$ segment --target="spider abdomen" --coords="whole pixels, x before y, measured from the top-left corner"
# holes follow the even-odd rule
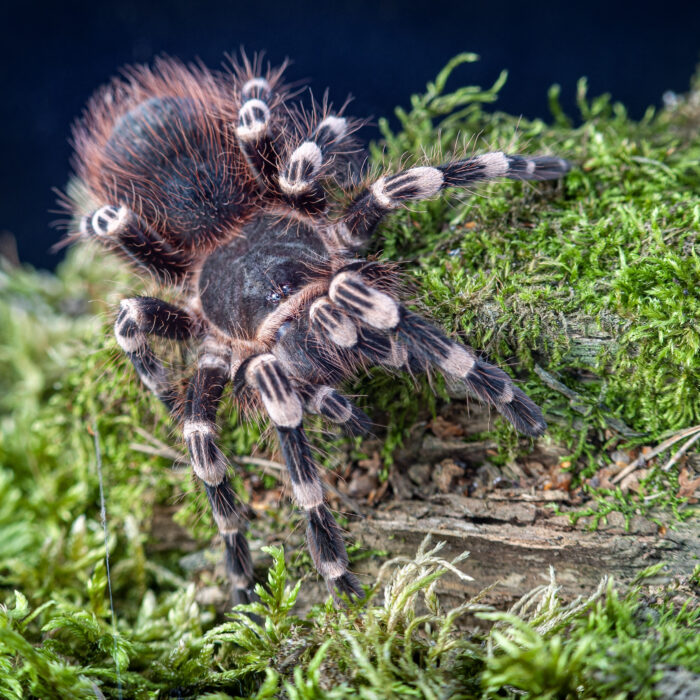
[[[141,102],[117,120],[105,148],[110,165],[103,175],[110,179],[116,201],[125,201],[138,210],[158,229],[168,228],[160,232],[176,239],[183,248],[191,249],[246,215],[254,201],[255,193],[246,188],[246,180],[238,178],[237,169],[230,166],[241,159],[233,144],[222,144],[219,139],[212,139],[210,134],[225,134],[227,128],[221,117],[203,112],[203,106],[190,97],[156,97]]]

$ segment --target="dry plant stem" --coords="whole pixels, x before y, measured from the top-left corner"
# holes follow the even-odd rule
[[[700,440],[700,429],[695,434],[680,447],[678,451],[675,452],[666,464],[662,467],[663,471],[669,471],[678,461],[699,438]]]
[[[700,425],[682,430],[663,442],[647,454],[640,454],[640,456],[626,467],[610,481],[614,484],[618,483],[628,475],[651,459],[662,453],[678,441],[688,436],[692,436],[672,457],[663,469],[666,471],[670,469],[693,443],[700,437]]]

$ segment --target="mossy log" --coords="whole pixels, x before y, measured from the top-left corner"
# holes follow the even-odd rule
[[[690,576],[700,556],[700,531],[696,525],[679,525],[661,535],[657,524],[641,517],[633,518],[627,530],[621,513],[611,513],[602,527],[595,531],[585,531],[584,526],[572,527],[567,516],[554,516],[543,501],[478,499],[451,494],[439,494],[426,501],[396,500],[374,509],[365,518],[350,524],[350,533],[369,547],[387,551],[393,556],[412,556],[426,535],[431,535],[434,541],[446,541],[445,556],[451,558],[467,550],[470,554],[461,569],[474,578],[472,583],[450,579],[443,580],[444,592],[459,601],[493,585],[483,601],[505,608],[537,586],[547,582],[549,566],[556,570],[563,597],[569,599],[590,593],[604,575],[610,575],[623,584],[629,583],[644,569],[661,561],[666,565],[656,578],[659,583],[676,576]],[[377,573],[365,562],[362,569],[367,573]]]

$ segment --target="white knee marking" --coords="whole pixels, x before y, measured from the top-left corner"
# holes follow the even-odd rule
[[[249,587],[251,582],[249,580],[246,576],[239,574],[234,574],[230,576],[231,585],[236,589],[244,590]],[[237,530],[233,531],[237,533]]]
[[[320,481],[316,480],[312,481],[296,483],[292,482],[292,485],[295,501],[302,509],[307,510],[320,506],[323,502],[323,489]]]
[[[200,356],[198,363],[198,369],[218,369],[227,372],[229,369],[229,363],[221,357],[215,354],[207,352]]]
[[[513,398],[514,394],[513,387],[510,383],[506,383],[506,384],[501,395],[496,401],[500,404],[508,404]]]
[[[477,157],[478,163],[484,167],[484,172],[485,176],[490,178],[499,177],[505,175],[508,170],[508,162],[504,153],[500,152],[495,152],[482,155]]]
[[[396,208],[407,199],[417,199],[428,198],[438,193],[443,185],[444,181],[444,174],[436,168],[426,166],[413,168],[390,178],[384,177],[377,180],[371,187],[372,194],[381,206],[388,209]],[[399,183],[409,185],[415,190],[409,197],[394,198],[388,188],[399,185]]]
[[[343,118],[331,115],[320,122],[316,130],[318,132],[327,127],[333,134],[336,141],[342,140],[345,136],[347,132],[347,121]]]
[[[327,580],[329,579],[333,580],[338,578],[345,574],[347,570],[346,565],[342,562],[337,560],[332,562],[320,560],[315,561],[318,570],[322,577]]]
[[[535,172],[536,166],[536,162],[533,160],[529,160],[527,163],[526,169],[528,174],[531,174]]]
[[[399,307],[396,301],[386,294],[366,284],[358,274],[350,271],[340,273],[333,278],[329,290],[329,296],[333,302],[343,304],[351,308],[358,317],[369,326],[382,330],[389,330],[395,328],[399,322]],[[344,297],[344,291],[353,297],[359,297],[361,301],[355,302]],[[362,290],[348,284],[349,281],[357,282],[361,286]]]
[[[357,328],[350,318],[345,315],[341,310],[335,308],[335,311],[341,314],[340,320],[333,319],[329,321],[319,319],[319,323],[323,328],[332,342],[336,345],[347,348],[354,347],[357,343]],[[328,297],[322,297],[314,302],[310,309],[310,318],[312,323],[318,311],[324,306],[334,308]]]
[[[136,353],[146,345],[146,337],[145,333],[139,330],[130,336],[123,335],[121,327],[126,321],[130,320],[136,323],[140,327],[142,323],[142,313],[136,301],[132,299],[123,299],[120,303],[120,311],[125,313],[124,319],[116,318],[114,329],[116,339],[122,350],[127,353]]]
[[[464,377],[470,372],[476,361],[474,355],[461,345],[452,344],[448,355],[445,359],[440,361],[439,365],[443,371],[453,376],[465,378]]]
[[[301,401],[296,393],[285,388],[279,381],[277,373],[279,363],[275,356],[269,353],[253,358],[246,369],[246,381],[252,386],[258,390],[266,410],[273,423],[278,427],[295,428],[301,424],[303,415],[303,409]],[[262,378],[259,384],[257,376],[259,372]],[[278,389],[279,397],[275,390]]]
[[[219,513],[214,509],[212,509],[213,517],[218,529],[221,534],[234,534],[238,532],[240,528],[240,516],[235,512],[229,513],[228,515]]]
[[[187,439],[196,433],[208,436],[214,433],[211,425],[208,422],[199,420],[188,420],[190,419],[184,421],[183,428],[183,435],[184,439]]]
[[[111,206],[104,206],[94,212],[91,221],[92,228],[96,235],[101,236],[111,236],[122,228],[128,216],[129,212],[127,208],[122,206],[118,208]]]
[[[284,192],[292,195],[301,193],[307,190],[310,186],[311,182],[320,169],[323,161],[321,150],[317,144],[311,141],[306,141],[299,146],[291,155],[284,174],[280,174],[279,181],[280,185]],[[305,163],[310,164],[310,169],[302,175],[301,171]]]
[[[239,112],[239,124],[236,130],[237,136],[244,141],[256,139],[267,132],[267,128],[270,117],[270,110],[266,103],[258,99],[251,99],[244,103]]]
[[[397,368],[403,367],[408,362],[408,352],[406,347],[398,343],[396,340],[392,339],[391,344],[391,349],[390,353],[385,360],[382,361],[382,364],[390,367]]]
[[[318,414],[321,413],[323,404],[326,399],[334,394],[337,395],[342,405],[342,409],[340,413],[333,418],[340,423],[345,423],[352,417],[353,413],[352,409],[348,402],[343,400],[331,386],[321,386],[311,400],[311,407],[314,412]]]

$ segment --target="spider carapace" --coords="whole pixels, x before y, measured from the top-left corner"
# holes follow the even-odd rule
[[[434,165],[421,165],[361,182],[357,145],[352,135],[360,123],[324,107],[293,107],[279,68],[262,71],[260,62],[244,59],[221,73],[163,58],[152,67],[133,68],[95,94],[74,131],[76,171],[88,196],[75,199],[71,209],[80,223],[74,237],[93,239],[121,255],[175,293],[177,305],[150,296],[123,299],[115,324],[116,339],[145,385],[164,402],[182,429],[194,473],[204,486],[226,551],[226,563],[235,602],[251,599],[252,567],[241,508],[229,483],[227,462],[217,445],[216,412],[223,393],[230,386],[244,413],[259,411],[274,425],[289,473],[294,500],[307,516],[307,538],[313,561],[332,593],[360,597],[363,589],[350,571],[342,535],[325,501],[323,484],[303,428],[304,414],[316,414],[356,435],[367,431],[371,420],[336,388],[362,368],[377,364],[392,372],[435,370],[462,381],[470,394],[491,405],[525,435],[541,435],[547,426],[539,409],[504,372],[402,305],[394,266],[360,257],[384,216],[408,202],[434,197],[447,187],[465,188],[478,181],[502,177],[524,180],[558,179],[569,170],[569,163],[555,156],[527,157],[494,152]],[[152,350],[149,335],[194,343],[198,356],[183,389]],[[350,204],[333,205],[332,192],[343,191]],[[95,202],[93,211],[84,211],[86,198]]]

